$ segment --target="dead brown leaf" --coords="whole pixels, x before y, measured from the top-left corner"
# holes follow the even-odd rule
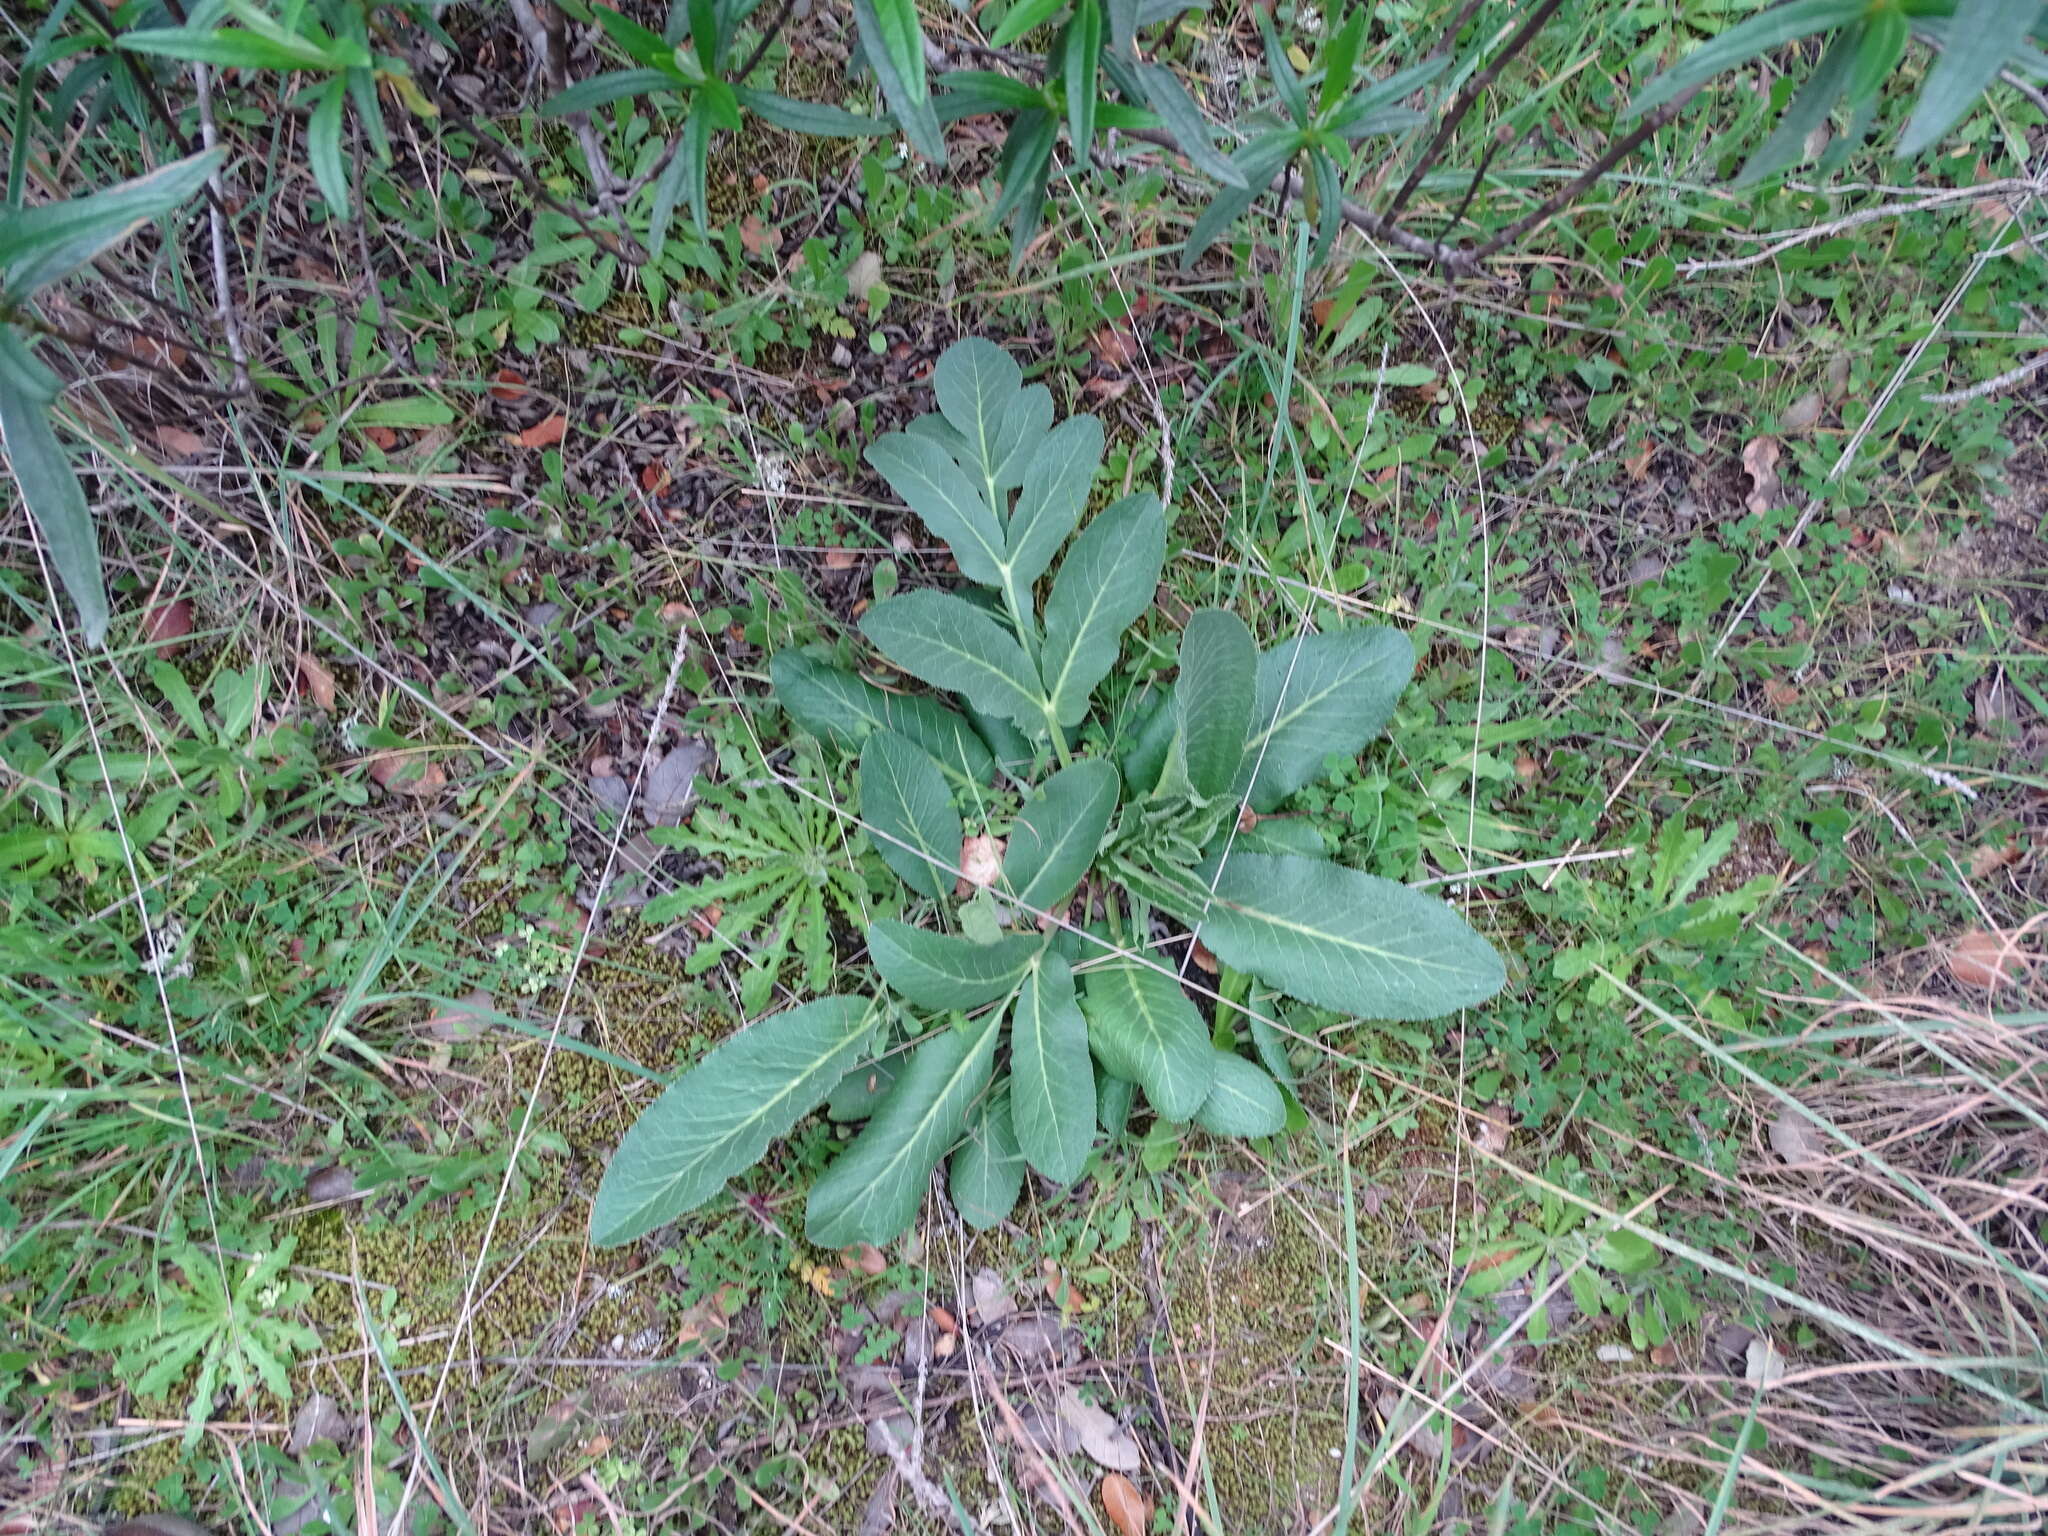
[[[748,214],[742,221],[738,232],[741,244],[747,253],[757,257],[772,252],[775,242],[772,232],[756,214]]]
[[[321,712],[332,714],[336,699],[336,681],[330,670],[310,652],[300,652],[297,657],[297,669],[301,690]]]
[[[494,381],[489,390],[490,395],[495,399],[509,401],[521,398],[525,392],[525,377],[518,371],[508,367],[500,367],[493,376]]]
[[[989,835],[969,835],[963,838],[960,851],[959,878],[956,883],[956,896],[964,898],[972,895],[975,889],[993,886],[1000,877],[1006,841]]]
[[[543,448],[560,444],[565,438],[568,428],[566,415],[555,413],[514,436],[513,440],[518,446],[530,449]]]
[[[1762,516],[1778,504],[1782,491],[1782,483],[1776,469],[1781,447],[1776,439],[1767,435],[1761,435],[1747,442],[1742,451],[1742,465],[1752,482],[1752,487],[1745,499],[1746,508],[1754,515]]]
[[[1825,405],[1820,391],[1810,391],[1801,396],[1788,407],[1780,418],[1780,429],[1789,435],[1810,431],[1820,420]]]
[[[1111,1472],[1103,1478],[1099,1491],[1099,1499],[1110,1522],[1121,1536],[1143,1536],[1150,1528],[1151,1506],[1129,1478],[1118,1472]]]
[[[1949,946],[1948,965],[1953,979],[1965,986],[1988,989],[2015,983],[2031,968],[2035,958],[2020,949],[2018,934],[1970,929],[1958,936]]]
[[[142,625],[143,638],[154,645],[159,658],[167,657],[178,648],[178,643],[191,634],[194,628],[193,606],[189,600],[182,597],[153,607],[146,612]]]
[[[369,777],[389,794],[423,797],[436,792],[446,784],[446,772],[434,761],[415,750],[388,750],[372,754],[366,761]]]
[[[1118,321],[1104,325],[1090,335],[1090,348],[1099,363],[1119,369],[1127,368],[1143,355],[1143,346],[1128,322]]]
[[[166,424],[157,426],[155,433],[160,446],[167,452],[182,459],[191,459],[203,453],[207,447],[206,440],[198,434],[181,427]]]
[[[857,564],[858,555],[855,550],[842,547],[827,549],[824,555],[823,564],[827,570],[840,571],[851,569]]]
[[[2024,851],[2018,843],[2010,843],[2001,846],[1985,845],[1973,850],[1969,862],[1972,878],[1981,880],[1987,878],[1999,870],[2017,864],[2023,856]]]
[[[1635,450],[1623,456],[1621,461],[1630,480],[1640,484],[1647,476],[1655,445],[1653,441],[1646,438]]]

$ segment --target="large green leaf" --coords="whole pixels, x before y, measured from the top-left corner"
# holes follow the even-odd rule
[[[51,425],[48,413],[59,387],[57,378],[36,359],[11,326],[0,325],[0,440],[24,500],[39,531],[51,565],[78,612],[82,632],[90,645],[102,645],[111,618],[95,529],[81,484]]]
[[[1011,1213],[1021,1192],[1025,1166],[1014,1133],[1009,1095],[998,1093],[987,1100],[969,1129],[966,1139],[953,1153],[949,1161],[949,1195],[956,1210],[969,1226],[981,1231],[997,1225]]]
[[[1190,788],[1205,800],[1217,797],[1231,789],[1243,758],[1253,713],[1258,659],[1251,633],[1239,617],[1226,609],[1203,609],[1190,616],[1180,646],[1180,671],[1175,690],[1183,764]]]
[[[917,1047],[865,1129],[814,1184],[806,1207],[805,1236],[820,1247],[839,1248],[856,1242],[883,1243],[902,1233],[916,1217],[931,1173],[964,1129],[971,1106],[989,1083],[999,1021],[995,1012],[966,1026],[945,1028]]]
[[[1084,1002],[1091,1051],[1108,1073],[1140,1084],[1154,1110],[1169,1121],[1186,1121],[1200,1109],[1212,1085],[1216,1055],[1200,1015],[1173,975],[1137,964],[1115,963],[1088,973]]]
[[[1749,59],[1796,40],[1847,24],[1865,14],[1870,0],[1793,0],[1789,3],[1773,7],[1725,31],[1694,50],[1671,69],[1656,77],[1629,104],[1623,120],[1641,115]]]
[[[1261,656],[1253,728],[1238,775],[1247,799],[1257,811],[1266,812],[1322,773],[1326,756],[1353,757],[1383,727],[1414,669],[1414,648],[1402,632],[1382,627],[1360,627],[1304,636],[1268,650]]]
[[[1119,777],[1114,766],[1103,759],[1082,759],[1048,777],[1039,798],[1023,806],[1013,825],[1003,864],[1003,890],[1029,913],[1056,910],[1071,894],[1093,862],[1118,803]]]
[[[1967,113],[2025,43],[2031,29],[2043,19],[2042,0],[1960,0],[1946,32],[1946,44],[1927,77],[1919,100],[1897,147],[1900,157],[1913,156],[1932,146]]]
[[[857,750],[874,729],[897,731],[931,757],[955,784],[965,787],[990,783],[995,763],[988,747],[965,718],[925,696],[897,694],[880,689],[847,670],[821,663],[794,651],[782,651],[771,658],[771,679],[777,700],[801,728],[843,750]]]
[[[985,586],[1003,586],[1006,561],[1005,541],[997,510],[984,489],[935,437],[925,432],[895,432],[877,439],[864,453],[867,460],[935,535],[949,546],[964,575]]]
[[[216,149],[175,161],[143,176],[85,196],[31,207],[8,209],[0,224],[0,284],[17,303],[39,288],[70,274],[153,218],[166,214],[193,196],[226,160],[226,151]]]
[[[1333,863],[1284,855],[1231,853],[1217,875],[1211,860],[1197,874],[1213,883],[1214,898],[1199,929],[1204,942],[1226,964],[1251,973],[1291,995],[1332,1010],[1368,1018],[1408,1020],[1433,1018],[1483,1001],[1505,985],[1505,969],[1499,956],[1459,915],[1437,897]]]
[[[1278,1134],[1286,1124],[1286,1103],[1281,1091],[1266,1071],[1234,1052],[1218,1050],[1214,1052],[1214,1081],[1196,1117],[1197,1123],[1216,1135],[1248,1138]]]
[[[1100,421],[1090,414],[1072,416],[1037,441],[1024,468],[1021,492],[1008,527],[1007,554],[1011,580],[1019,591],[1027,591],[1050,566],[1055,555],[1078,524],[1101,461],[1105,441]]]
[[[630,1128],[607,1167],[589,1218],[592,1241],[604,1247],[632,1241],[705,1202],[734,1175],[758,1161],[773,1139],[784,1134],[840,1083],[881,1014],[869,999],[825,997],[767,1018],[723,1041],[649,1107]]]
[[[1021,981],[1044,942],[1036,935],[1012,934],[991,945],[981,945],[963,937],[933,933],[893,919],[876,919],[867,930],[870,957],[888,985],[911,1002],[930,1009],[972,1009],[1007,995]]]
[[[1087,1022],[1078,1005],[1071,971],[1065,959],[1048,951],[1034,963],[1013,1006],[1010,1025],[1011,1071],[1010,1115],[1018,1144],[1032,1168],[1063,1186],[1078,1178],[1092,1146],[1096,1104]]]
[[[934,396],[944,420],[958,432],[967,452],[961,462],[987,480],[1004,458],[1004,434],[1018,430],[1011,418],[1023,389],[1022,368],[1002,347],[981,337],[968,337],[953,344],[942,353],[933,370]]]
[[[933,686],[963,695],[974,708],[1008,719],[1027,731],[1044,726],[1047,708],[1035,674],[1019,642],[987,613],[954,595],[923,589],[885,600],[871,608],[861,621],[862,632],[896,665]]]
[[[960,855],[963,828],[937,764],[923,751],[895,731],[881,730],[870,735],[861,752],[859,784],[859,811],[883,860],[911,889],[934,899],[943,898],[951,887]]]
[[[1085,717],[1094,689],[1116,663],[1123,635],[1153,601],[1165,553],[1165,526],[1160,504],[1151,493],[1138,493],[1120,500],[1096,516],[1073,543],[1062,562],[1046,604],[1042,674],[1053,711],[1062,727],[1076,725]]]
[[[853,0],[853,9],[862,49],[881,86],[885,99],[912,147],[926,159],[943,166],[946,156],[943,135],[932,106],[927,80],[923,38],[914,0]]]

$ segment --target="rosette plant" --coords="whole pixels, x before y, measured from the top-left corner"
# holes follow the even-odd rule
[[[939,410],[875,441],[866,458],[953,554],[975,593],[916,590],[874,604],[859,627],[881,657],[935,692],[889,692],[850,672],[786,650],[771,663],[775,695],[791,718],[834,750],[857,755],[861,826],[905,889],[904,916],[872,920],[865,938],[880,990],[819,998],[760,1021],[722,1042],[647,1109],[620,1144],[593,1205],[596,1241],[628,1242],[702,1203],[829,1097],[836,1118],[867,1120],[810,1189],[805,1233],[822,1246],[889,1240],[911,1224],[942,1159],[956,1208],[977,1225],[1001,1220],[1017,1199],[1027,1167],[1062,1186],[1082,1176],[1103,1120],[1117,1125],[1137,1092],[1158,1116],[1248,1138],[1281,1132],[1289,1106],[1270,1069],[1239,1050],[1232,1008],[1209,1021],[1175,965],[1186,945],[1152,948],[1160,917],[1196,936],[1225,967],[1313,1005],[1366,1019],[1420,1020],[1479,1003],[1502,987],[1505,968],[1491,946],[1439,898],[1326,859],[1323,835],[1306,819],[1261,820],[1339,757],[1357,754],[1384,726],[1415,665],[1406,636],[1377,626],[1305,634],[1261,651],[1237,614],[1201,609],[1183,626],[1177,676],[1113,725],[1098,691],[1115,669],[1126,633],[1154,602],[1167,536],[1160,502],[1142,491],[1111,503],[1080,528],[1105,446],[1100,421],[1082,413],[1055,424],[1052,397],[995,344],[970,339],[947,349],[933,375]],[[968,827],[1004,849],[990,880],[955,899]],[[907,1049],[884,1050],[900,1017],[914,1023]],[[1253,1047],[1285,1070],[1272,1036]]]

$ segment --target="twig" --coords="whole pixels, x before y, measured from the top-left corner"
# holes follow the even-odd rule
[[[2021,365],[1969,387],[1947,392],[1922,394],[1923,403],[1948,405],[1959,404],[1996,394],[2021,383],[2044,369],[2048,369],[2048,350],[2044,350]]]
[[[510,0],[510,6],[520,31],[551,95],[563,91],[567,85],[566,19],[561,11],[548,0]],[[584,152],[599,209],[610,216],[618,212],[613,196],[618,184],[587,111],[565,114]]]
[[[1704,86],[1694,87],[1646,116],[1630,133],[1610,143],[1593,164],[1527,215],[1507,227],[1468,255],[1474,267],[1535,230],[1592,186],[1601,177],[1679,115]]]
[[[615,254],[634,265],[644,264],[648,257],[643,248],[622,227],[606,231],[592,224],[589,213],[549,191],[526,164],[474,118],[448,93],[439,88],[424,72],[415,68],[415,78],[430,92],[437,107],[457,131],[468,133],[481,143],[504,170],[518,180],[530,196],[571,220],[602,249]]]
[[[783,0],[777,12],[739,70],[729,78],[736,84],[743,84],[758,66],[789,19],[794,7],[794,0]]]
[[[236,364],[236,384],[228,388],[193,383],[172,371],[123,348],[81,332],[72,332],[35,316],[17,311],[5,314],[4,318],[29,330],[138,368],[163,381],[189,393],[213,399],[230,400],[244,398],[250,393],[250,382],[245,368]]]
[[[1347,200],[1342,205],[1342,213],[1346,222],[1378,239],[1436,263],[1457,265],[1463,261],[1463,253],[1454,248],[1409,233],[1387,223],[1380,215]],[[1149,143],[1177,153],[1182,152],[1177,141],[1164,129],[1128,128],[1119,130],[1121,138]],[[1298,174],[1288,170],[1275,175],[1273,185],[1289,201],[1302,195],[1302,185]]]
[[[1935,191],[1921,197],[1891,201],[1835,220],[1805,228],[1773,241],[1760,250],[1744,257],[1681,262],[1675,270],[1681,277],[1705,272],[1739,270],[1765,263],[1785,251],[1894,215],[1915,213],[1949,203],[2003,197],[2009,194],[2039,196],[2048,189],[2048,178],[2010,178],[2004,180]]]
[[[220,173],[217,169],[208,181],[212,264],[216,298],[216,313],[231,360],[234,393],[240,394],[248,389],[247,361],[234,306],[227,263],[225,202]],[[193,64],[202,146],[207,152],[215,148],[218,136],[212,106],[209,67],[203,63]]]
[[[1396,221],[1428,171],[1434,167],[1455,131],[1483,91],[1495,81],[1509,63],[1525,49],[1560,6],[1564,0],[1543,0],[1485,67],[1469,79],[1442,117],[1427,147],[1384,210],[1384,218]]]

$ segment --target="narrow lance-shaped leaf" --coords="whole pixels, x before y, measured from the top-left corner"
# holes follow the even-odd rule
[[[1237,615],[1224,609],[1203,609],[1191,616],[1183,633],[1180,654],[1180,674],[1175,689],[1182,757],[1189,786],[1202,798],[1211,799],[1228,792],[1237,777],[1253,717],[1258,653],[1249,630]]]
[[[926,590],[891,598],[873,606],[860,622],[863,633],[896,665],[936,687],[963,695],[977,709],[1009,719],[1027,731],[1043,725],[1047,706],[1030,663],[1018,642],[985,612],[950,594]]]
[[[1866,28],[1859,25],[1847,28],[1833,40],[1811,76],[1801,85],[1772,130],[1735,178],[1736,186],[1747,186],[1795,162],[1802,154],[1810,135],[1826,120],[1842,96]]]
[[[1213,1080],[1215,1055],[1201,1017],[1174,977],[1147,966],[1119,962],[1088,973],[1084,1004],[1092,1054],[1110,1074],[1139,1083],[1153,1108],[1167,1120],[1184,1121],[1192,1117],[1205,1101]]]
[[[1104,509],[1076,538],[1062,562],[1045,607],[1045,644],[1040,666],[1053,711],[1062,727],[1078,724],[1086,714],[1094,689],[1115,664],[1124,631],[1148,608],[1155,593],[1166,547],[1164,519],[1157,498],[1140,492]]]
[[[887,730],[872,733],[862,749],[859,784],[859,812],[884,863],[915,891],[937,900],[951,888],[962,839],[962,824],[936,762],[904,737]]]
[[[675,75],[658,69],[632,69],[608,72],[576,82],[542,103],[539,110],[543,117],[557,117],[590,110],[621,99],[677,89],[681,83]]]
[[[80,482],[51,425],[48,413],[58,391],[57,377],[34,358],[13,328],[0,324],[0,440],[56,575],[79,613],[80,626],[89,644],[103,644],[110,617],[95,528]]]
[[[1079,1176],[1092,1145],[1096,1102],[1086,1020],[1079,1007],[1069,963],[1057,954],[1046,953],[1032,966],[1013,1006],[1010,1030],[1011,1060],[1011,1117],[1018,1144],[1031,1166],[1056,1183],[1067,1185]]]
[[[913,0],[853,0],[855,21],[865,55],[882,88],[883,95],[913,148],[927,160],[943,165],[946,158],[944,139],[929,97],[922,34]]]
[[[342,111],[346,93],[346,82],[338,77],[326,83],[318,92],[307,129],[307,152],[316,183],[333,216],[346,218],[351,206],[348,178],[343,165],[341,150]]]
[[[893,131],[896,125],[887,116],[871,116],[828,105],[798,100],[763,89],[735,85],[734,90],[738,103],[776,126],[813,137],[844,138],[870,137]]]
[[[1251,973],[1284,992],[1326,1008],[1366,1018],[1408,1020],[1433,1018],[1485,1000],[1505,985],[1505,969],[1498,954],[1455,912],[1437,897],[1332,863],[1289,856],[1231,853],[1217,873],[1212,859],[1198,874],[1213,883],[1213,899],[1199,928],[1201,939],[1226,964]]]
[[[151,219],[169,212],[193,196],[225,161],[226,151],[212,150],[176,161],[145,175],[79,198],[9,210],[0,222],[0,284],[17,303],[41,287],[69,275]]]
[[[1025,1164],[1014,1134],[1010,1096],[999,1092],[988,1099],[969,1127],[965,1141],[953,1152],[948,1169],[948,1193],[956,1210],[969,1226],[981,1231],[997,1225],[1011,1213],[1021,1193]]]
[[[1048,777],[1040,796],[1022,807],[1012,829],[1002,868],[1003,888],[1028,914],[1055,910],[1066,901],[1091,866],[1117,806],[1120,781],[1115,766],[1101,759],[1082,759]]]
[[[1005,48],[1050,19],[1066,4],[1066,0],[1019,0],[1006,13],[991,38],[991,47]]]
[[[591,1212],[591,1239],[603,1247],[628,1242],[699,1206],[733,1176],[759,1160],[773,1139],[782,1135],[839,1084],[880,1015],[869,999],[829,996],[770,1017],[728,1038],[656,1100],[632,1126],[608,1165]]]
[[[1946,30],[1946,45],[1929,73],[1914,112],[1899,142],[1898,155],[1910,158],[1933,145],[1968,112],[2020,48],[2043,16],[2041,0],[1959,0],[1952,23]]]
[[[807,1239],[821,1247],[838,1248],[861,1241],[879,1244],[898,1236],[915,1218],[934,1168],[962,1133],[972,1104],[989,1084],[999,1019],[994,1012],[978,1022],[939,1031],[917,1047],[864,1131],[814,1184],[806,1209],[805,1228]]]
[[[931,1009],[971,1009],[1004,997],[1018,985],[1044,942],[1036,935],[1012,934],[991,945],[977,944],[967,938],[930,932],[893,919],[878,919],[866,930],[870,956],[887,985],[914,1004]]]
[[[1652,80],[1627,108],[1623,120],[1638,117],[1747,60],[1798,39],[1839,27],[1859,18],[1868,8],[1868,0],[1790,0],[1736,25],[1692,51],[1675,66]]]
[[[1156,112],[1182,152],[1197,169],[1226,186],[1242,190],[1247,187],[1244,174],[1229,157],[1215,147],[1212,128],[1172,71],[1159,65],[1144,63],[1137,65],[1137,77],[1146,101]]]
[[[1097,65],[1101,47],[1104,21],[1099,0],[1077,0],[1063,39],[1063,73],[1066,92],[1069,133],[1077,165],[1085,167],[1090,159],[1097,104]]]
[[[989,783],[995,766],[989,748],[965,718],[925,696],[888,692],[841,668],[832,667],[790,650],[774,655],[769,668],[776,699],[801,727],[842,750],[856,750],[875,729],[893,729],[924,751],[956,785],[965,788]]]

